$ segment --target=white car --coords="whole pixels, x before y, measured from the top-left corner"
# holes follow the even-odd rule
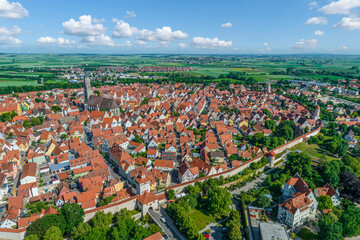
[[[166,218],[162,218],[160,219],[164,224],[166,222],[165,219]]]

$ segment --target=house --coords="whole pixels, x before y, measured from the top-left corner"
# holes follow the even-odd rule
[[[4,173],[0,173],[0,200],[2,200],[4,196],[8,193],[9,188],[8,187],[8,181],[6,175]]]
[[[330,184],[326,183],[323,187],[319,187],[314,190],[314,193],[316,197],[327,195],[330,196],[334,207],[340,205],[341,200],[337,191],[332,188]]]
[[[23,168],[20,180],[20,184],[25,184],[32,183],[37,181],[36,174],[37,176],[37,164],[34,162],[30,162],[26,164],[25,164]]]
[[[143,239],[144,240],[165,240],[165,239],[160,232],[156,232],[158,233],[152,234],[152,235],[148,237]]]
[[[154,163],[154,168],[159,170],[162,171],[172,171],[175,165],[175,162],[170,160],[164,160],[156,159]]]
[[[358,141],[357,140],[353,131],[352,130],[348,130],[346,134],[344,134],[344,139],[348,141],[350,146],[356,145]]]
[[[157,158],[159,155],[158,149],[154,148],[149,148],[147,153],[147,157],[153,159]]]
[[[309,189],[307,184],[301,178],[297,173],[295,176],[287,180],[284,185],[283,193],[282,197],[286,201],[279,205],[278,216],[279,221],[287,225],[292,229],[302,225],[307,221],[314,218],[316,211],[318,203],[313,192]]]
[[[190,164],[186,161],[180,165],[178,171],[179,182],[181,183],[191,181],[199,177],[199,171],[198,167],[194,167],[190,166]]]
[[[217,163],[223,163],[225,158],[225,156],[224,152],[220,151],[213,151],[209,153],[211,161]]]

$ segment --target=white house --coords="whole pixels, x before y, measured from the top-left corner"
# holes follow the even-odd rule
[[[20,183],[21,185],[35,182],[37,181],[36,175],[37,177],[37,163],[33,162],[28,162],[28,163],[24,165],[21,176],[20,181]]]
[[[305,181],[304,182],[297,173],[293,178],[288,179],[285,183],[282,198],[286,199],[283,203],[279,205],[278,216],[279,221],[287,225],[293,229],[303,224],[310,219],[314,219],[318,203],[315,197],[313,192],[309,188]]]
[[[179,170],[178,171],[179,175],[179,179],[180,183],[191,181],[199,177],[199,171],[198,167],[191,167],[189,163],[186,160],[184,163],[179,166]]]
[[[339,205],[340,205],[341,199],[340,201],[339,193],[335,190],[332,188],[330,184],[327,183],[323,186],[325,187],[319,187],[314,190],[315,196],[317,197],[327,195],[331,197],[332,202],[335,207]]]

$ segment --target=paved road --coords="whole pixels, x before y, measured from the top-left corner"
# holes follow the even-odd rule
[[[186,240],[186,239],[180,232],[175,225],[170,217],[169,217],[164,209],[160,208],[160,212],[157,212],[150,209],[149,212],[149,213],[151,217],[155,222],[156,224],[160,226],[163,231],[165,232],[169,239]],[[161,220],[161,218],[163,218],[165,219],[165,223],[164,224]]]

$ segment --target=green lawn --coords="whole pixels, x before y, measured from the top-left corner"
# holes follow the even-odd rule
[[[317,235],[313,233],[308,229],[307,228],[303,228],[298,232],[297,236],[304,240],[317,240]]]
[[[321,148],[319,145],[315,144],[308,144],[303,142],[298,144],[289,150],[293,151],[298,150],[299,150],[308,155],[316,158],[325,159],[329,161],[338,159],[336,156],[326,150]]]
[[[34,86],[39,85],[35,80],[21,81],[11,81],[13,80],[4,81],[0,80],[0,87],[15,86]]]
[[[207,215],[198,210],[195,209],[188,213],[189,216],[195,221],[196,225],[200,231],[201,230],[204,229],[209,223],[214,222],[215,222],[215,220],[211,215]]]

